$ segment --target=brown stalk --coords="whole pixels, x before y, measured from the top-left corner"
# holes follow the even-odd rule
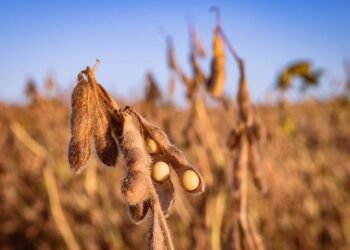
[[[158,198],[158,196],[154,187],[152,183],[149,183],[150,187],[151,185],[150,192],[150,197],[153,209],[153,220],[157,220],[155,221],[157,222],[153,221],[154,226],[158,227],[158,224],[161,231],[162,239],[160,239],[160,241],[164,240],[164,248],[153,248],[156,249],[162,249],[173,250],[174,248],[171,236],[166,220],[162,211],[162,208]],[[157,247],[163,246],[162,243],[163,242],[159,242],[155,241],[157,242],[153,242],[153,244],[157,243]]]

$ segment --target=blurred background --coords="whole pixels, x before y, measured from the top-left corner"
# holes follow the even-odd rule
[[[69,89],[74,82],[76,74],[82,67],[98,58],[103,64],[97,75],[106,88],[117,95],[127,97],[131,94],[141,97],[144,72],[152,70],[159,81],[161,88],[166,89],[168,74],[165,49],[164,34],[170,34],[173,38],[178,59],[185,69],[189,70],[188,58],[189,48],[188,23],[193,22],[207,50],[211,48],[210,40],[215,19],[208,11],[211,6],[220,5],[222,14],[222,23],[228,36],[233,40],[236,48],[248,62],[247,70],[254,100],[263,102],[267,92],[271,90],[277,73],[290,61],[302,59],[312,60],[316,65],[327,70],[327,76],[317,91],[317,96],[329,96],[331,89],[329,82],[345,80],[344,62],[349,56],[350,18],[348,14],[349,1],[299,1],[269,1],[265,3],[258,1],[180,1],[174,3],[164,3],[160,1],[139,2],[135,1],[106,1],[102,4],[95,1],[60,1],[56,2],[38,1],[31,3],[26,1],[4,2],[1,6],[0,28],[1,36],[0,44],[1,64],[0,74],[3,82],[0,86],[1,98],[10,101],[19,101],[23,96],[22,90],[26,79],[33,79],[41,83],[45,80],[48,74],[52,74],[63,90]],[[233,83],[238,72],[232,65],[228,71],[228,82]],[[227,93],[233,95],[235,84],[227,84]],[[209,57],[203,61],[204,70],[209,70]],[[183,97],[179,93],[178,100]]]
[[[202,140],[192,140],[183,130],[196,109],[180,76],[175,78],[169,64],[167,38],[171,37],[177,63],[186,75],[191,75],[192,69],[190,58],[192,39],[188,28],[192,24],[206,51],[206,57],[199,59],[199,65],[205,74],[210,75],[213,44],[213,33],[216,23],[215,15],[208,10],[213,6],[220,7],[222,28],[237,52],[244,59],[249,91],[265,132],[265,138],[261,148],[261,162],[265,167],[268,194],[260,194],[249,179],[249,215],[266,249],[350,249],[350,103],[350,2],[345,0],[321,1],[178,1],[174,2],[154,1],[5,1],[0,4],[0,171],[0,243],[2,249],[144,249],[147,224],[134,225],[129,218],[128,211],[120,192],[120,183],[124,173],[122,160],[113,168],[106,168],[93,156],[83,174],[73,176],[67,160],[67,149],[69,140],[70,98],[78,73],[99,59],[101,63],[96,73],[97,79],[121,106],[132,105],[155,124],[164,129],[174,143],[201,172],[209,183],[206,194],[201,198],[187,195],[175,181],[177,198],[168,221],[175,240],[176,249],[233,249],[227,244],[230,226],[225,224],[232,216],[234,206],[228,190],[225,199],[218,198],[216,188],[224,178],[215,174],[222,165],[228,172],[232,163],[232,153],[226,146],[227,137],[238,119],[236,96],[238,90],[240,73],[234,59],[226,48],[226,76],[223,94],[226,106],[203,90],[208,129],[193,128]],[[207,134],[215,134],[216,148],[204,142]],[[210,214],[223,223],[218,226],[209,218]],[[224,158],[219,164],[215,158],[216,151]],[[152,96],[150,86],[156,86],[156,94]]]

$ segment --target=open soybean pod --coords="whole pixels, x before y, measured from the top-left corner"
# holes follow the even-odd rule
[[[90,141],[91,133],[91,119],[94,103],[92,100],[92,88],[88,81],[86,81],[81,73],[78,76],[78,84],[74,89],[72,95],[72,101],[71,108],[72,106],[71,119],[71,139],[69,144],[68,153],[68,158],[70,165],[71,169],[75,172],[80,172],[85,164],[89,158],[91,154],[91,145]]]
[[[189,174],[189,181],[193,180],[197,184],[194,189],[192,184],[190,189],[183,185],[186,191],[193,193],[202,193],[205,188],[204,180],[197,170],[189,164],[182,152],[171,143],[168,138],[166,134],[159,128],[150,123],[134,110],[130,110],[135,114],[142,128],[144,138],[151,138],[157,144],[158,150],[155,154],[157,158],[161,160],[169,163],[171,167],[175,170],[177,174],[182,181],[182,184],[184,184],[184,178]]]
[[[111,126],[108,119],[105,115],[102,110],[97,107],[96,106],[95,111],[96,116],[94,116],[93,131],[93,137],[94,139],[96,152],[101,162],[107,166],[111,166],[111,167],[115,166],[117,161],[118,155],[118,148],[116,143],[112,135],[112,131]]]
[[[220,28],[216,27],[214,31],[213,48],[213,57],[211,61],[211,64],[210,75],[208,78],[206,85],[207,89],[211,94],[213,96],[217,98],[221,97],[223,93],[225,84],[226,76],[225,61],[225,57],[224,44],[221,37],[219,33]]]
[[[248,142],[247,138],[244,135],[240,137],[238,146],[237,151],[236,157],[233,163],[232,170],[233,175],[232,188],[233,193],[235,193],[239,194],[242,190],[242,185],[246,182],[247,174],[247,168],[249,153]]]

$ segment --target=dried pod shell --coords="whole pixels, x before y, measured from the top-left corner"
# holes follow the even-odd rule
[[[116,111],[116,119],[117,119],[122,121],[122,135],[118,137],[118,142],[121,150],[124,156],[127,170],[126,176],[123,181],[122,186],[122,193],[129,204],[136,204],[141,202],[147,199],[149,194],[148,183],[147,178],[149,178],[149,172],[148,168],[151,161],[145,149],[143,139],[139,131],[135,126],[132,120],[132,116],[128,113],[124,111]]]
[[[70,165],[71,169],[75,172],[80,172],[85,164],[89,158],[91,154],[91,145],[90,141],[91,131],[91,116],[93,101],[91,104],[92,93],[92,89],[90,84],[79,74],[78,78],[78,82],[77,86],[73,89],[72,97],[71,128],[71,139],[69,144],[68,153],[68,158]]]
[[[147,247],[148,250],[163,250],[167,249],[164,237],[164,234],[161,227],[160,222],[159,215],[155,212],[153,212],[153,220],[148,232],[147,243],[148,246]]]
[[[117,161],[118,155],[118,148],[116,143],[112,135],[111,128],[112,127],[108,124],[103,124],[100,120],[100,125],[95,127],[97,128],[94,131],[94,136],[96,152],[99,158],[102,162],[103,163],[108,166],[115,166]]]
[[[95,111],[93,127],[93,136],[95,143],[96,152],[99,158],[105,165],[110,166],[115,166],[118,156],[118,148],[116,143],[112,135],[112,131],[110,123],[104,112],[100,106],[100,104],[97,99],[95,107]]]
[[[218,98],[222,96],[224,89],[226,77],[225,62],[224,45],[220,35],[219,34],[219,28],[216,28],[214,32],[213,49],[213,57],[211,63],[211,72],[206,84],[207,89],[214,97]]]
[[[260,116],[258,114],[256,110],[257,109],[253,109],[254,113],[253,118],[253,122],[251,126],[251,129],[254,137],[258,142],[265,141],[266,137],[266,131],[263,125],[263,123]]]
[[[239,141],[240,135],[235,129],[232,129],[229,134],[228,137],[227,141],[226,143],[228,148],[232,150],[237,146]]]
[[[239,112],[241,119],[245,122],[251,122],[252,116],[252,109],[249,92],[248,87],[246,82],[245,69],[243,60],[239,59],[238,61],[239,65],[240,75],[239,84],[239,88],[237,96]]]
[[[237,156],[234,162],[233,163],[233,187],[232,185],[233,192],[239,191],[241,189],[241,185],[245,180],[247,168],[248,160],[248,152],[249,154],[248,143],[247,139],[245,136],[241,136],[239,142]]]
[[[148,212],[150,207],[150,203],[149,200],[148,200],[141,202],[134,205],[129,205],[129,211],[132,219],[135,224],[137,224],[141,222],[144,219]]]
[[[256,145],[254,144],[250,144],[249,147],[249,153],[248,164],[251,174],[252,174],[254,183],[258,190],[262,192],[262,193],[266,193],[267,191],[267,186],[265,178],[264,170],[263,165],[260,159],[258,150]]]

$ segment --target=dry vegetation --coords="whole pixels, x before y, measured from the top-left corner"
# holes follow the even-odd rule
[[[221,27],[219,9],[213,9],[218,17],[213,32],[213,45],[210,72],[205,74],[199,61],[208,55],[193,25],[189,27],[191,41],[189,61],[192,71],[188,76],[177,63],[173,41],[167,36],[168,63],[171,74],[168,99],[160,92],[152,72],[146,75],[145,100],[124,104],[113,99],[93,75],[97,67],[83,69],[78,75],[71,102],[67,103],[55,86],[54,81],[49,78],[45,90],[40,91],[32,81],[27,84],[28,105],[0,104],[0,147],[2,154],[0,161],[0,201],[0,242],[2,249],[244,249],[348,249],[350,245],[350,104],[346,95],[323,101],[308,101],[280,106],[262,105],[253,107],[250,98],[244,60],[238,55]],[[282,72],[278,84],[284,90],[290,86],[292,77],[299,76],[316,86],[318,76],[307,62],[293,65]],[[224,95],[226,72],[233,66],[226,64],[225,46],[229,50],[239,70],[239,82],[226,84],[237,84],[239,89],[235,103]],[[184,110],[171,104],[177,79],[182,81],[186,88],[189,110]],[[206,105],[208,98],[214,99],[215,106]]]

